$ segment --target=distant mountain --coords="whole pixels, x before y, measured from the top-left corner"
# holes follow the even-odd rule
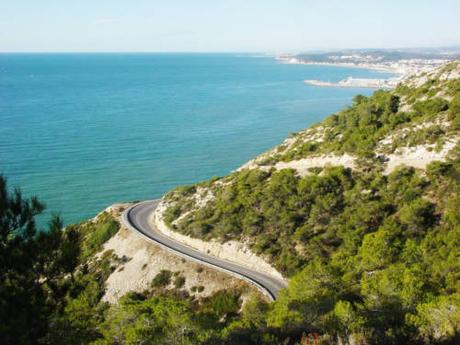
[[[361,57],[369,58],[375,61],[384,62],[389,62],[402,60],[419,59],[441,59],[452,60],[460,57],[460,47],[448,47],[444,48],[428,48],[396,49],[357,49],[323,52],[305,53],[295,54],[296,57],[303,60],[318,62],[333,62],[339,59],[343,62],[348,62],[355,61]]]

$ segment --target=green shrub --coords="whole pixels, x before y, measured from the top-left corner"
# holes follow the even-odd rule
[[[444,99],[440,98],[435,98],[422,101],[417,101],[413,106],[414,110],[418,116],[427,116],[431,117],[445,111],[449,108],[449,102]]]
[[[185,285],[185,281],[186,281],[185,277],[181,276],[176,276],[174,280],[174,285],[176,289],[180,289],[181,288]]]
[[[401,222],[407,226],[409,230],[414,231],[422,231],[431,226],[435,221],[434,209],[433,204],[427,201],[420,198],[418,198],[403,206],[400,211],[400,218]]]
[[[161,270],[154,278],[152,281],[152,286],[155,287],[164,287],[168,286],[171,282],[171,280],[172,272],[168,270]]]
[[[208,297],[204,299],[201,311],[208,314],[213,315],[217,320],[229,314],[235,314],[239,311],[241,304],[240,297],[240,293],[235,291],[227,290],[221,290]]]
[[[95,222],[87,222],[76,225],[71,225],[67,228],[77,230],[82,234],[81,247],[82,247],[81,254],[81,260],[82,262],[102,249],[102,245],[118,232],[119,228],[119,224],[109,213],[100,214]]]

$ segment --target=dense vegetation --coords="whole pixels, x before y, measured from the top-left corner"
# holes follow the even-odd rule
[[[55,218],[50,224],[49,231],[37,233],[34,217],[43,211],[44,205],[35,198],[28,200],[23,199],[19,190],[9,193],[7,187],[5,179],[0,176],[0,344],[25,344],[46,334],[48,327],[48,319],[54,311],[60,307],[63,287],[59,284],[65,275],[73,272],[79,255],[78,234],[72,231],[62,233],[60,218]]]
[[[453,340],[460,330],[460,151],[453,159],[445,163],[435,162],[429,166],[426,175],[411,168],[401,168],[387,177],[375,172],[352,171],[340,167],[324,169],[302,178],[296,176],[292,170],[266,172],[251,170],[237,173],[232,183],[217,191],[215,199],[191,217],[179,223],[180,231],[203,237],[218,236],[223,239],[238,238],[252,238],[254,251],[270,256],[276,267],[293,279],[267,315],[266,325],[277,328],[301,331],[305,326],[334,337],[356,337],[371,343],[433,342],[437,340]]]
[[[291,209],[279,214],[279,223],[295,209],[304,209],[293,217],[288,217],[292,236],[297,243],[293,249],[301,259],[289,264],[293,275],[288,288],[274,304],[268,304],[254,295],[242,306],[239,291],[221,291],[207,298],[193,298],[180,289],[184,281],[168,271],[162,271],[154,280],[152,289],[141,294],[128,294],[121,299],[119,305],[109,305],[101,301],[104,291],[104,282],[112,271],[114,258],[110,251],[95,261],[94,255],[88,262],[86,255],[99,241],[94,238],[108,238],[114,220],[105,213],[94,222],[72,226],[63,231],[57,218],[51,222],[49,231],[37,233],[33,217],[43,211],[43,205],[35,199],[24,200],[18,190],[9,195],[4,178],[0,179],[1,262],[0,311],[0,342],[4,344],[293,344],[309,333],[318,333],[322,343],[351,342],[358,344],[455,343],[459,341],[460,309],[460,213],[460,162],[458,154],[450,162],[432,163],[425,177],[412,169],[401,169],[385,179],[373,173],[357,173],[341,168],[328,169],[304,179],[296,178],[290,171],[254,176],[247,172],[242,175],[240,188],[263,186],[268,182],[279,195],[281,186],[295,185],[285,193],[293,196],[288,205],[281,202],[276,207]],[[316,224],[313,228],[299,226],[293,230],[300,213]],[[281,238],[265,248],[283,248],[287,243]],[[167,290],[162,286],[172,283],[172,276],[177,289]],[[303,203],[304,207],[295,208],[293,202]],[[340,201],[331,205],[331,196]]]
[[[295,134],[292,146],[281,146],[270,155],[263,156],[262,165],[303,158],[320,153],[348,153],[360,158],[354,170],[338,167],[312,168],[308,175],[301,177],[293,170],[244,169],[218,180],[176,189],[165,198],[171,203],[165,214],[166,223],[176,230],[194,237],[226,241],[231,239],[246,240],[255,252],[266,257],[274,266],[291,279],[288,287],[264,315],[263,326],[298,335],[304,330],[315,331],[323,335],[321,340],[368,344],[457,343],[460,339],[460,145],[455,146],[446,162],[432,162],[425,171],[403,167],[387,175],[383,174],[383,163],[378,156],[378,150],[383,153],[392,152],[399,146],[432,145],[434,150],[439,150],[448,138],[458,138],[460,118],[460,80],[428,79],[419,87],[401,85],[394,91],[377,91],[371,97],[356,96],[352,106],[330,117],[310,131]],[[197,198],[203,198],[203,189],[213,195],[208,202],[197,207]],[[307,139],[316,131],[322,131],[323,142]],[[390,135],[394,138],[389,147],[382,147],[381,140]],[[458,63],[444,67],[444,71],[458,67]]]

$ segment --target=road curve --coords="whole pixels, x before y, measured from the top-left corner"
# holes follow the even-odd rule
[[[123,212],[122,219],[123,223],[130,229],[140,234],[146,239],[165,249],[185,258],[205,265],[217,270],[222,271],[244,280],[254,285],[272,300],[276,299],[280,290],[288,285],[286,282],[275,277],[242,266],[235,263],[211,256],[177,241],[167,236],[161,232],[149,221],[160,200],[151,200],[138,203],[133,205]]]

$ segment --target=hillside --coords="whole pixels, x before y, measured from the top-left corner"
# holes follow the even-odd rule
[[[63,228],[59,218],[53,218],[48,230],[37,233],[34,216],[43,211],[43,205],[36,199],[23,199],[20,190],[9,194],[4,177],[0,175],[0,344],[185,344],[181,339],[186,336],[188,344],[213,342],[221,328],[238,319],[243,307],[254,304],[266,305],[267,301],[255,288],[240,280],[197,263],[187,261],[146,241],[135,232],[127,229],[121,223],[121,213],[131,204],[119,204],[111,206],[92,219]]]
[[[155,246],[121,224],[119,215],[129,204],[114,205],[90,220],[63,228],[61,219],[54,216],[45,232],[37,229],[35,217],[44,211],[44,206],[37,198],[25,199],[19,190],[11,191],[4,177],[0,175],[0,344],[166,344],[239,345],[246,344],[289,345],[310,343],[316,337],[319,344],[459,344],[460,337],[460,61],[455,61],[429,73],[413,77],[392,91],[377,91],[370,97],[356,96],[351,106],[300,132],[293,134],[280,145],[252,160],[227,176],[175,189],[164,196],[150,220],[167,235],[209,254],[275,276],[282,276],[290,283],[271,304],[254,288],[237,279],[181,258]]]
[[[241,242],[291,280],[289,286],[266,317],[267,326],[300,330],[306,327],[350,342],[367,343],[448,342],[458,338],[460,314],[459,256],[460,226],[460,179],[460,61],[454,61],[432,72],[413,77],[392,91],[376,91],[371,97],[355,96],[352,105],[312,127],[294,134],[280,145],[249,162],[228,176],[171,191],[163,199],[163,220],[170,228],[189,237],[210,240]]]
[[[169,283],[160,286],[170,292],[179,291],[183,294],[199,300],[211,296],[217,292],[227,289],[245,291],[241,296],[243,300],[249,293],[254,293],[253,289],[249,288],[244,282],[217,271],[193,262],[187,261],[152,244],[124,226],[121,221],[121,213],[129,205],[123,204],[111,206],[98,217],[102,216],[107,213],[116,220],[119,225],[118,231],[102,245],[101,250],[96,253],[94,259],[99,259],[103,257],[111,257],[111,271],[104,283],[104,295],[101,300],[114,304],[124,295],[129,292],[143,293],[147,291],[152,291],[152,282],[159,276],[170,276]]]

